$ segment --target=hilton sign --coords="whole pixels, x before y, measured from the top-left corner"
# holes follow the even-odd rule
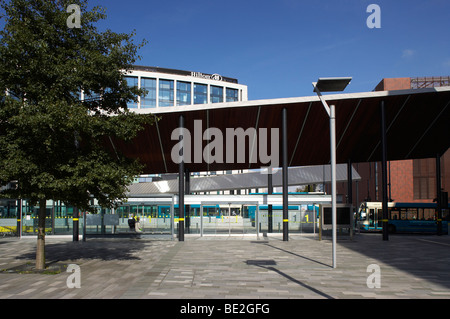
[[[209,74],[204,74],[200,72],[191,72],[191,76],[194,77],[205,79],[215,80],[218,81],[222,81],[223,79],[221,75],[217,74],[207,75]]]

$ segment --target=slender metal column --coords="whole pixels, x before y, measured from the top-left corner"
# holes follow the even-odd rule
[[[185,190],[184,181],[184,170],[185,172],[184,163],[184,137],[180,135],[181,151],[182,152],[180,155],[181,157],[179,165],[179,198],[178,202],[179,206],[179,241],[184,241],[184,215],[185,217],[184,210],[184,194]],[[184,128],[184,115],[180,115],[179,120],[179,128],[182,129]]]
[[[287,109],[283,107],[282,114],[282,178],[283,200],[283,241],[288,241],[288,184],[287,151]]]
[[[352,194],[352,163],[350,159],[349,159],[347,164],[347,168],[348,188],[347,203],[351,205],[352,205],[353,201]]]
[[[330,146],[331,168],[332,208],[331,206],[332,216],[332,252],[333,268],[336,268],[336,231],[337,211],[336,202],[337,204],[336,195],[336,137],[335,114],[335,105],[328,106],[326,101],[321,94],[319,87],[325,83],[324,92],[339,91],[343,91],[350,81],[352,79],[348,77],[346,78],[322,78],[317,82],[313,82],[314,91],[316,92],[326,111],[329,116],[330,136]]]
[[[200,204],[200,236],[203,237],[203,204]]]
[[[336,241],[337,233],[336,229],[337,201],[336,195],[337,190],[336,181],[336,141],[335,118],[335,105],[330,105],[330,141],[331,163],[331,173],[332,211],[332,267],[335,268],[337,267],[336,256]]]
[[[186,233],[190,234],[190,205],[186,205],[185,210],[185,229]],[[185,169],[185,194],[190,194],[190,173],[188,169]]]
[[[385,111],[385,105],[384,101],[381,101],[381,136],[382,158],[381,168],[382,170],[382,215],[383,213],[382,220],[382,228],[383,240],[389,240],[388,225],[388,203],[387,180],[387,143],[386,134]]]
[[[268,207],[268,233],[272,233],[273,231],[273,209],[272,204],[269,204]],[[274,194],[273,193],[272,174],[272,168],[270,167],[267,169],[269,170],[268,175],[268,195]]]
[[[17,233],[18,238],[21,238],[22,234],[22,201],[23,200],[19,199],[17,201],[17,230],[16,235]]]
[[[73,241],[78,241],[79,239],[79,211],[77,207],[74,207],[73,210]]]
[[[444,203],[442,203],[441,179],[441,169],[440,156],[438,153],[436,156],[436,186],[437,206],[437,235],[440,236],[442,235],[442,207]]]
[[[83,242],[86,242],[86,218],[87,220],[86,215],[86,211],[84,211],[83,214],[83,239],[82,237]]]

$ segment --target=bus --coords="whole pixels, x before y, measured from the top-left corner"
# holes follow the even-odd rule
[[[392,202],[388,202],[388,229],[389,233],[437,233],[437,203],[414,203]],[[358,228],[362,231],[366,231],[371,232],[382,231],[382,221],[383,217],[382,210],[382,202],[363,202],[360,206],[358,213],[357,220]],[[442,234],[448,234],[449,208],[448,210],[448,203],[443,205],[442,214]]]

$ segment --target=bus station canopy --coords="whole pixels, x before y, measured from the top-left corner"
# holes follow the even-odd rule
[[[190,192],[210,192],[226,190],[245,189],[264,188],[268,187],[267,175],[252,171],[246,173],[205,176],[197,177],[190,179]],[[324,166],[314,166],[292,167],[288,169],[289,171],[288,185],[293,186],[313,184],[330,183],[331,181],[330,165]],[[144,194],[177,194],[179,191],[178,186],[178,180],[175,178],[151,182],[139,183],[135,183],[128,186],[129,191],[128,197],[137,197]],[[339,164],[337,167],[337,181],[347,182],[348,178],[347,171],[347,164]],[[282,181],[281,170],[274,170],[272,187],[282,187]],[[352,166],[352,181],[360,181],[361,178],[357,171]]]
[[[317,96],[235,102],[186,106],[167,107],[151,110],[136,110],[136,112],[150,112],[161,119],[155,124],[146,126],[130,143],[114,139],[107,141],[112,149],[120,150],[127,156],[139,159],[145,165],[144,174],[177,173],[180,167],[172,158],[172,149],[179,143],[178,136],[172,140],[172,132],[179,127],[180,114],[184,116],[185,127],[191,134],[191,142],[192,158],[191,163],[185,163],[185,168],[191,172],[248,169],[256,169],[269,165],[256,155],[257,162],[253,163],[249,159],[252,152],[258,152],[258,140],[252,141],[246,140],[245,162],[241,163],[237,160],[229,162],[225,161],[225,139],[223,162],[207,162],[203,156],[200,161],[194,161],[194,143],[199,142],[203,151],[211,140],[203,140],[201,135],[195,134],[194,123],[201,123],[201,133],[210,128],[216,128],[225,134],[227,128],[254,128],[258,134],[260,128],[279,128],[280,140],[272,146],[268,135],[267,155],[275,147],[279,148],[281,166],[281,133],[282,109],[286,107],[288,120],[287,125],[288,167],[330,164],[330,144],[329,117]],[[328,104],[334,104],[336,109],[336,163],[351,163],[380,161],[382,156],[381,141],[381,118],[380,103],[384,100],[386,110],[387,160],[401,160],[441,156],[450,147],[450,87],[343,94],[323,95]]]

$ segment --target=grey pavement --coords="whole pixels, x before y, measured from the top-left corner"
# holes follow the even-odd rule
[[[331,241],[329,237],[321,241],[311,235],[291,235],[287,243],[278,235],[256,238],[256,236],[202,237],[186,235],[185,242],[150,237],[142,238],[87,239],[87,241],[72,242],[71,236],[65,238],[46,236],[46,254],[48,263],[77,264],[80,268],[80,288],[68,288],[67,281],[72,274],[63,270],[60,274],[10,273],[6,269],[34,262],[36,242],[35,238],[0,238],[0,283],[0,299],[32,298],[47,299],[117,299],[229,299],[287,299],[291,298],[332,299],[362,299],[369,298],[392,299],[450,299],[450,236],[418,235],[391,235],[389,241],[383,241],[380,234],[356,234],[352,241],[347,237],[339,237],[337,243],[337,269],[332,268]],[[380,274],[380,288],[369,285],[376,274]],[[374,264],[379,267],[379,273],[368,270],[368,266]]]

